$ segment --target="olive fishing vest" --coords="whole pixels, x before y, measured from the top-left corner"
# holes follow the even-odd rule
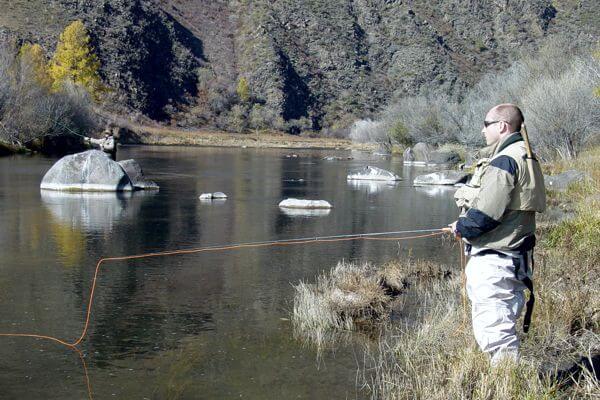
[[[530,250],[526,247],[533,247],[535,226],[535,212],[544,212],[546,203],[543,176],[539,163],[536,159],[528,159],[524,142],[519,132],[511,135],[497,145],[492,157],[478,160],[472,177],[469,183],[458,189],[454,197],[457,205],[461,208],[461,215],[457,223],[457,230],[463,238],[473,245],[507,251]]]

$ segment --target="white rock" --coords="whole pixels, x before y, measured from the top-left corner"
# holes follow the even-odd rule
[[[284,200],[279,203],[279,207],[286,208],[309,209],[329,209],[333,206],[328,202],[324,200],[315,200],[301,199],[289,198]]]
[[[221,192],[215,192],[213,193],[202,193],[199,197],[200,200],[211,200],[216,199],[218,200],[227,199],[227,195],[225,193]]]
[[[347,180],[366,180],[389,181],[398,181],[403,179],[401,177],[389,171],[379,168],[371,166],[367,166],[359,170],[353,171],[347,176]]]
[[[458,183],[464,183],[469,177],[471,175],[463,171],[446,170],[418,176],[414,179],[414,185],[454,185]]]

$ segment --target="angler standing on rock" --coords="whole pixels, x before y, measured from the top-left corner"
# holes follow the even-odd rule
[[[456,192],[455,199],[461,210],[461,216],[448,228],[457,236],[467,243],[466,250],[471,257],[466,269],[467,291],[472,307],[472,319],[474,335],[481,349],[491,356],[492,366],[504,359],[518,360],[520,343],[515,326],[525,303],[524,289],[531,291],[524,322],[524,332],[528,330],[534,301],[532,277],[533,261],[533,250],[535,243],[535,213],[545,211],[545,189],[540,165],[531,152],[521,110],[513,104],[499,104],[487,113],[482,131],[488,145],[493,146],[492,157],[479,160],[471,181]]]
[[[85,140],[90,143],[97,144],[104,153],[108,154],[113,161],[116,161],[117,145],[115,139],[118,139],[118,132],[116,135],[113,131],[110,125],[102,132],[103,138],[97,139],[86,137]]]

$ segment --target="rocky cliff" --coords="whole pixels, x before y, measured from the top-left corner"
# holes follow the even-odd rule
[[[235,97],[235,88],[241,76],[248,80],[252,104],[244,105],[246,112],[258,108],[271,125],[294,120],[304,128],[318,129],[344,124],[354,119],[369,116],[399,97],[427,92],[444,93],[458,98],[487,71],[503,70],[524,51],[533,51],[551,35],[568,36],[574,45],[598,41],[600,6],[594,0],[566,1],[535,0],[524,2],[505,0],[439,0],[428,2],[405,0],[276,0],[217,0],[209,1],[187,0],[39,0],[35,1],[1,0],[0,36],[40,42],[52,52],[60,31],[73,19],[83,19],[91,32],[102,63],[102,76],[111,89],[114,102],[155,119],[164,119],[175,116],[185,125],[215,124],[241,101]]]

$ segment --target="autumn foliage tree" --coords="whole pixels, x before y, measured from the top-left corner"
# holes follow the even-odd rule
[[[246,78],[245,77],[241,77],[238,81],[237,89],[236,91],[239,98],[242,102],[245,102],[249,101],[250,97],[250,90],[248,82]]]
[[[70,81],[85,88],[92,96],[97,98],[101,90],[101,82],[98,72],[100,67],[100,63],[90,44],[90,38],[84,25],[81,21],[77,20],[67,26],[61,35],[54,55],[49,66],[49,73],[53,80],[52,89],[58,91],[62,89],[66,82]]]
[[[46,59],[42,47],[38,44],[25,43],[21,47],[18,55],[20,63],[20,67],[30,75],[42,88],[49,89],[52,84],[52,79],[48,71]]]

